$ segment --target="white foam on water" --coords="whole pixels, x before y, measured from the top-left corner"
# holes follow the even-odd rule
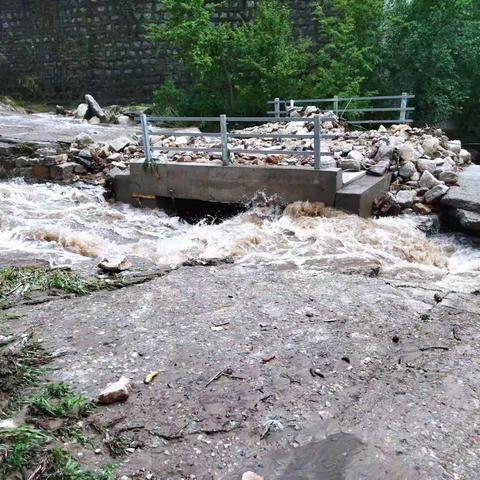
[[[93,258],[124,254],[144,257],[162,265],[176,266],[187,260],[204,260],[230,257],[249,268],[264,264],[317,271],[341,269],[364,265],[381,266],[381,274],[389,277],[409,279],[421,279],[453,289],[477,289],[480,271],[480,251],[467,244],[463,244],[451,235],[429,238],[417,228],[418,217],[395,217],[376,220],[365,219],[309,204],[295,205],[278,216],[270,209],[255,208],[218,224],[188,224],[159,210],[138,210],[125,205],[112,205],[105,201],[100,188],[88,186],[30,185],[20,180],[0,183],[0,250],[3,254],[23,252],[57,264],[74,263]]]

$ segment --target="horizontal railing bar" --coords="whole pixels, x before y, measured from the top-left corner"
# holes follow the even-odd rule
[[[291,122],[308,122],[314,118],[286,117],[228,117],[226,122],[236,122],[257,123],[277,121],[286,123]],[[220,119],[215,117],[147,117],[147,121],[169,122],[173,123],[178,122],[209,122],[220,121]],[[332,121],[337,119],[334,117],[320,116],[321,121]]]
[[[228,149],[232,153],[255,154],[267,154],[290,155],[311,156],[315,155],[313,151],[303,151],[281,150],[268,150],[246,149]],[[324,156],[333,156],[333,153],[329,152],[320,152]]]
[[[249,123],[264,122],[269,122],[276,121],[284,123],[295,122],[313,122],[313,118],[297,117],[235,117],[230,117],[226,119],[229,122],[245,122]],[[337,119],[332,117],[321,116],[320,119],[322,121],[332,121]]]
[[[221,117],[147,117],[147,121],[160,122],[173,122],[171,123],[180,122],[219,122]]]
[[[403,108],[398,107],[394,108],[376,108],[354,109],[342,109],[341,113],[350,112],[385,112],[406,111],[415,111],[415,107],[411,107]]]
[[[172,151],[193,152],[220,152],[222,151],[221,147],[191,147],[188,146],[184,147],[152,147],[151,150],[160,151]]]
[[[222,133],[200,132],[190,132],[162,131],[160,132],[154,132],[154,136],[162,135],[165,136],[171,136],[178,137],[182,136],[189,137],[220,137]]]
[[[344,101],[356,101],[379,100],[399,100],[403,98],[413,99],[416,95],[408,95],[404,96],[400,95],[398,96],[389,96],[367,97],[340,97],[336,98],[314,99],[299,99],[293,100],[294,104],[300,103],[317,102],[325,102]]]
[[[412,123],[413,119],[400,120],[396,119],[398,120],[368,120],[354,121],[350,121],[347,123],[356,124],[385,124],[383,123],[390,124],[395,124]]]
[[[299,134],[301,135],[293,134],[237,134],[229,133],[229,138],[267,138],[278,139],[285,138],[296,139],[294,138],[303,139],[314,138],[314,134]]]
[[[278,102],[274,101],[269,101],[266,103],[270,104],[283,103],[284,103],[284,104],[288,102],[285,100],[279,100]]]
[[[284,138],[293,139],[307,139],[314,138],[314,134],[254,134],[256,133],[251,134],[229,133],[229,138],[271,138],[276,139],[274,138],[280,139]],[[330,134],[320,135],[320,139],[331,139],[340,137],[338,135]]]

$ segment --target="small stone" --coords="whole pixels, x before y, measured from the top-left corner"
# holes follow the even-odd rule
[[[458,179],[459,177],[457,173],[453,171],[450,171],[446,170],[448,171],[443,171],[439,173],[438,178],[441,181],[447,184],[448,185],[455,185],[458,183]]]
[[[242,477],[242,480],[264,480],[264,478],[253,472],[249,471],[249,472],[244,473]]]
[[[101,119],[98,117],[94,116],[88,120],[88,123],[92,125],[99,125],[101,123]]]
[[[420,187],[428,189],[430,189],[437,185],[441,184],[440,183],[429,171],[424,171],[421,177],[420,178],[419,183]]]
[[[416,196],[416,191],[414,190],[402,190],[397,193],[397,194],[395,198],[396,202],[399,204],[402,209],[404,208],[408,208],[412,206],[415,200]]]
[[[378,132],[381,133],[386,133],[388,132],[387,128],[383,125],[380,125],[378,129]]]
[[[448,186],[441,184],[432,188],[425,193],[425,202],[429,204],[435,203],[439,200],[448,192],[449,188]]]
[[[98,399],[100,403],[105,404],[110,404],[127,400],[129,396],[130,392],[130,380],[127,378],[122,376],[118,381],[111,384],[106,387],[99,395]]]
[[[432,211],[431,207],[422,203],[415,203],[413,206],[413,210],[417,213],[421,215],[429,215]]]
[[[3,430],[10,430],[18,428],[20,426],[20,422],[17,421],[19,420],[13,419],[3,419],[5,420],[0,420],[0,431]]]
[[[119,273],[127,270],[131,268],[132,266],[130,262],[127,257],[114,257],[114,258],[102,260],[97,267],[106,272],[111,273]]]
[[[399,174],[402,178],[407,180],[411,178],[416,171],[416,168],[414,163],[410,161],[409,161],[402,165],[399,170]]]
[[[13,342],[14,341],[14,337],[12,336],[8,336],[0,335],[0,347],[1,347]]]
[[[94,142],[93,138],[89,135],[85,133],[80,133],[82,134],[77,135],[74,140],[74,143],[83,148],[94,143]]]

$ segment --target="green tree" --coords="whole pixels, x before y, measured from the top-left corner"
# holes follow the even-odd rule
[[[183,100],[169,107],[174,111],[216,115],[221,113],[264,114],[267,101],[275,96],[301,94],[303,81],[309,60],[308,42],[295,39],[288,9],[280,0],[263,0],[253,21],[236,24],[226,23],[214,24],[215,6],[202,0],[164,0],[164,6],[168,19],[165,24],[148,26],[149,37],[162,49],[166,47],[174,51],[173,60],[177,62],[186,76],[184,84],[189,86],[182,91]],[[160,88],[156,95],[158,100],[166,90],[171,98],[177,98],[179,92],[173,92],[171,83]]]
[[[434,0],[391,0],[387,5],[384,25],[383,62],[379,78],[381,84],[392,90],[413,92],[417,98],[416,121],[436,125],[463,112],[467,121],[471,121],[473,115],[478,115],[480,74],[480,3],[476,0],[452,0],[439,2]]]
[[[324,97],[336,95],[347,96],[357,96],[365,94],[371,78],[380,62],[380,54],[381,24],[385,0],[330,0],[317,7],[315,14],[318,22],[319,40],[320,45],[316,55],[316,67],[312,80],[314,91],[317,96]]]

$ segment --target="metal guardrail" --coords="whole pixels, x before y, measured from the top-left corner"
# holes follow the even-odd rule
[[[415,99],[415,95],[410,95],[404,92],[400,95],[392,96],[360,97],[342,97],[336,96],[332,98],[314,99],[281,100],[279,97],[267,103],[273,106],[274,110],[266,113],[272,114],[276,117],[281,117],[288,114],[290,110],[302,105],[314,105],[322,103],[332,103],[332,110],[336,116],[342,117],[346,113],[383,112],[399,112],[399,119],[388,119],[346,120],[352,124],[381,124],[410,123],[414,121],[408,117],[409,112],[415,112],[415,107],[408,107],[408,99]],[[355,108],[347,108],[353,102],[380,101],[388,101],[400,101],[399,107],[377,107]],[[346,103],[345,109],[340,107],[340,103]]]
[[[222,161],[224,166],[231,165],[230,153],[259,154],[268,154],[314,156],[314,168],[319,171],[322,156],[332,156],[333,152],[321,152],[321,139],[336,139],[339,135],[321,133],[321,122],[336,120],[335,117],[316,115],[312,118],[273,117],[228,117],[224,114],[217,117],[149,117],[141,115],[140,120],[142,128],[145,162],[150,163],[154,161],[152,151],[161,151],[205,152],[222,154]],[[160,131],[155,134],[179,137],[216,137],[220,139],[220,147],[196,147],[187,145],[183,147],[152,147],[149,128],[149,122],[162,123],[168,123],[189,122],[194,123],[219,122],[219,133],[205,132]],[[286,134],[274,133],[270,134],[254,133],[228,133],[228,122],[241,123],[264,123],[273,121],[285,123],[300,122],[304,123],[313,122],[313,133],[305,134]],[[247,149],[231,148],[228,141],[235,138],[260,138],[283,139],[313,139],[313,150],[298,151],[294,150],[264,149]]]

